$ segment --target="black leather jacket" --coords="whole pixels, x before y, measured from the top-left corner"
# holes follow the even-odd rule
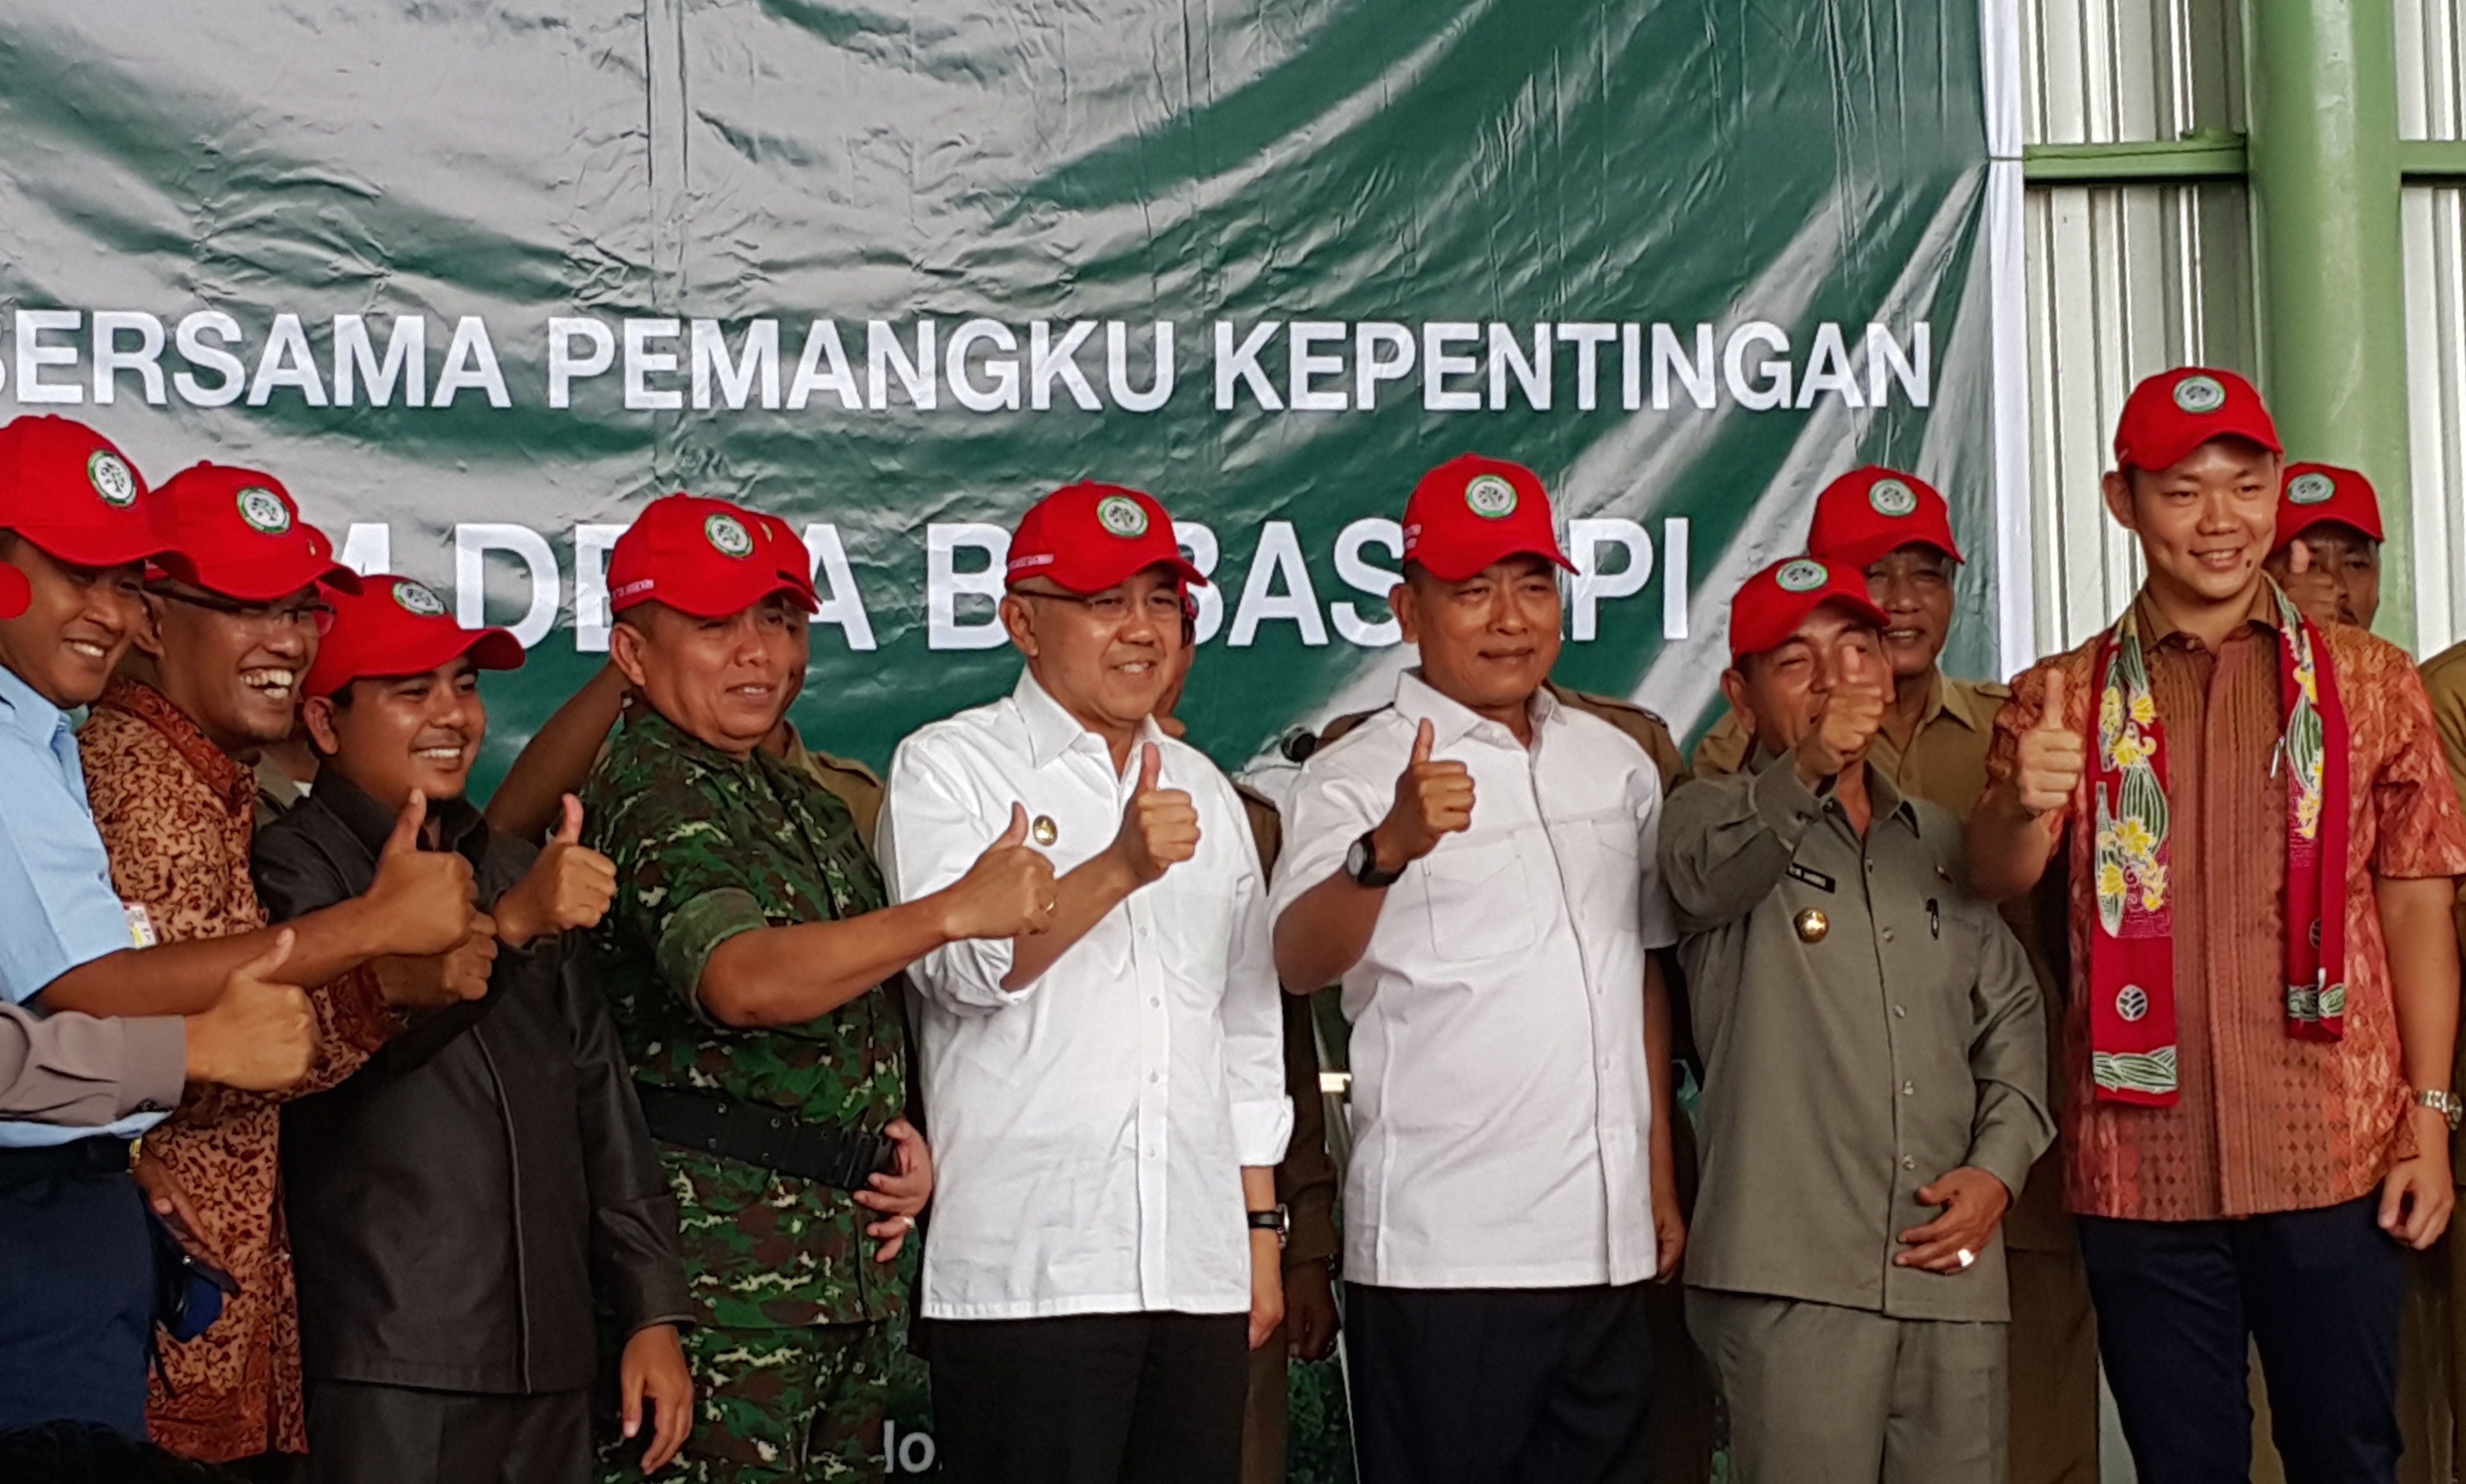
[[[594,1382],[594,1291],[626,1336],[649,1324],[691,1321],[679,1253],[677,1207],[651,1144],[603,996],[592,980],[578,933],[501,952],[484,1000],[421,1015],[340,1087],[286,1105],[282,1132],[283,1170],[306,1378],[499,1394],[530,1394],[584,1388]],[[254,852],[258,893],[277,922],[359,895],[370,883],[395,814],[328,768],[301,803],[259,833]],[[483,909],[523,877],[536,850],[488,828],[478,812],[460,799],[429,804],[444,843],[472,861]]]

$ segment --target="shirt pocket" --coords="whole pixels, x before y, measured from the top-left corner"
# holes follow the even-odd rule
[[[1535,902],[1521,852],[1512,841],[1490,844],[1437,850],[1423,860],[1429,935],[1432,947],[1443,962],[1476,961],[1514,953],[1531,946],[1539,936],[1540,904]]]
[[[1619,809],[1584,816],[1559,830],[1569,892],[1583,914],[1586,927],[1634,926],[1639,922],[1644,870],[1641,823],[1632,816]]]
[[[1221,988],[1229,958],[1235,883],[1230,877],[1193,872],[1187,863],[1173,868],[1151,888],[1155,892],[1152,916],[1163,968],[1184,981]]]

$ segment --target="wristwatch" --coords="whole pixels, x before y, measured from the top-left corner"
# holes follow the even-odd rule
[[[1276,1235],[1280,1251],[1289,1244],[1290,1220],[1289,1207],[1281,1203],[1274,1207],[1265,1210],[1250,1210],[1245,1214],[1248,1229],[1273,1231]]]
[[[1364,833],[1348,849],[1345,859],[1345,872],[1358,887],[1374,889],[1386,888],[1401,878],[1403,869],[1384,870],[1379,869],[1374,829]]]
[[[2448,1091],[2419,1090],[2414,1092],[2414,1101],[2422,1106],[2435,1110],[2444,1115],[2452,1132],[2455,1132],[2460,1128],[2461,1120],[2466,1120],[2466,1101],[2462,1101],[2456,1094]]]

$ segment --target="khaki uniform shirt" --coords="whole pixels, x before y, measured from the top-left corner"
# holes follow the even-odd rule
[[[1275,1194],[1289,1211],[1289,1228],[1283,1265],[1289,1270],[1310,1261],[1338,1262],[1342,1246],[1334,1222],[1334,1203],[1341,1177],[1327,1149],[1325,1103],[1310,997],[1287,993],[1281,998],[1287,1092],[1294,1107],[1293,1127],[1286,1157],[1275,1168]],[[1282,849],[1282,821],[1274,802],[1253,789],[1236,784],[1265,870],[1271,872]]]
[[[1702,1176],[1686,1271],[1691,1286],[1864,1309],[1900,1319],[2000,1321],[2008,1314],[2001,1231],[1970,1269],[1949,1276],[1893,1266],[1900,1233],[1938,1215],[1915,1192],[1964,1164],[1992,1173],[2016,1194],[2055,1132],[2046,1094],[2045,1016],[2036,978],[1995,909],[1956,886],[1962,832],[1947,810],[1901,796],[1887,777],[1869,772],[1874,816],[1862,839],[1831,798],[1818,798],[1784,761],[1769,760],[1754,772],[1692,784],[1670,796],[1659,841],[1707,1070],[1701,1124]]]
[[[791,723],[785,760],[791,768],[801,772],[846,805],[856,824],[859,839],[870,844],[873,840],[885,790],[882,780],[863,763],[808,749]]]
[[[1950,679],[1937,671],[1927,704],[1906,751],[1879,731],[1867,757],[1871,769],[1890,779],[1904,797],[1925,799],[1964,820],[1984,790],[1986,756],[1998,709],[2010,695],[2009,687],[1998,682]],[[1693,753],[1693,774],[1700,779],[1738,773],[1754,745],[1753,737],[1736,711],[1729,711],[1700,740]]]

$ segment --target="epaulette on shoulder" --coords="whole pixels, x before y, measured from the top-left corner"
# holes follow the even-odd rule
[[[1634,715],[1667,730],[1668,722],[1652,710],[1629,699],[1562,687],[1559,692],[1563,700],[1588,709],[1616,711]]]
[[[1369,719],[1393,708],[1387,705],[1365,711],[1351,713],[1334,718],[1321,729],[1316,739],[1316,747],[1323,748],[1332,745],[1356,730]]]
[[[809,748],[808,753],[818,762],[828,769],[855,775],[866,780],[876,787],[883,787],[883,781],[878,774],[863,762],[832,754]]]

